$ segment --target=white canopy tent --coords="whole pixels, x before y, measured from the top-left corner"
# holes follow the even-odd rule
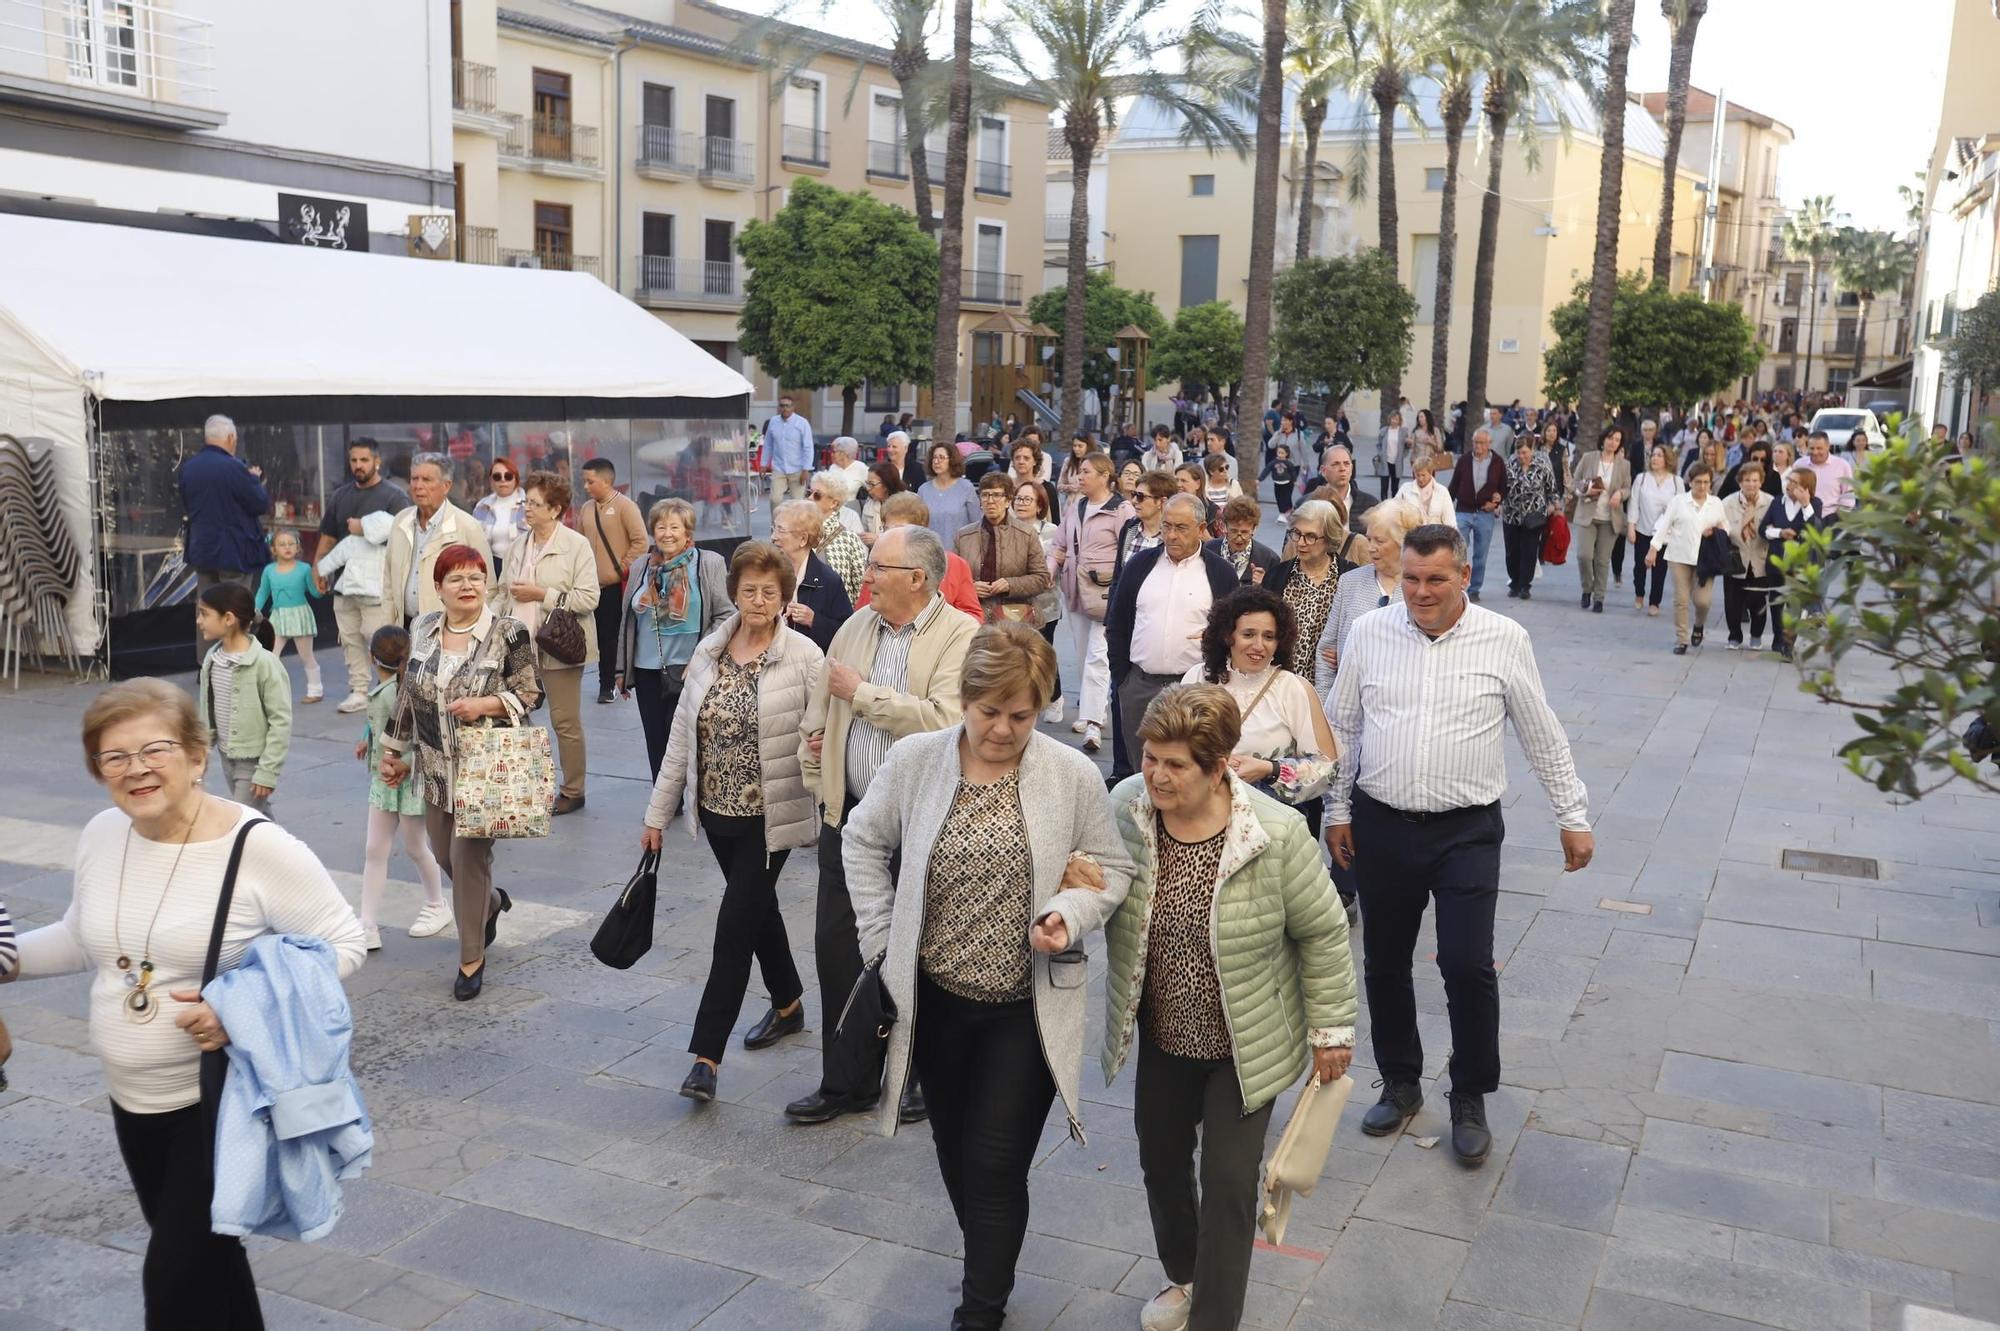
[[[729,418],[745,412],[750,383],[688,339],[590,276],[349,253],[0,213],[0,432],[55,441],[60,501],[79,549],[98,550],[90,449],[108,404],[182,404],[189,418],[256,398],[264,420],[314,421],[329,400],[483,404],[502,416],[511,399],[524,417],[596,415]],[[103,635],[92,571],[68,609],[77,649],[95,653]]]

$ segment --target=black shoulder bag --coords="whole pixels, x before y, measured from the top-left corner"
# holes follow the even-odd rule
[[[201,985],[203,989],[216,978],[222,944],[247,837],[253,827],[270,820],[259,817],[249,820],[238,830],[223,879],[204,963]],[[204,1123],[204,1141],[213,1152],[220,1101],[229,1063],[226,1047],[202,1052],[199,1077],[200,1099]]]

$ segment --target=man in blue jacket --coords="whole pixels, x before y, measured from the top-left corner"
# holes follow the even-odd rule
[[[204,447],[182,463],[177,481],[188,528],[184,561],[197,572],[199,590],[226,580],[249,586],[270,557],[259,519],[271,508],[258,468],[248,467],[237,457],[238,439],[236,427],[230,417],[214,414],[204,425]]]
[[[1204,547],[1206,506],[1198,496],[1177,493],[1164,501],[1161,544],[1131,557],[1119,571],[1110,593],[1105,624],[1112,686],[1133,771],[1140,767],[1138,727],[1151,700],[1201,660],[1200,638],[1213,604],[1238,588],[1237,572],[1224,557]]]

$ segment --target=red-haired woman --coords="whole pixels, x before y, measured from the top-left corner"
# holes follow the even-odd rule
[[[437,555],[433,575],[442,610],[421,615],[410,626],[411,641],[401,691],[385,737],[380,769],[383,780],[399,784],[414,767],[424,799],[427,830],[434,854],[451,879],[461,956],[453,996],[464,1002],[481,992],[486,948],[494,942],[499,914],[512,906],[507,893],[492,884],[492,839],[457,836],[452,811],[454,738],[459,725],[491,720],[518,725],[542,701],[534,638],[519,620],[495,613],[488,605],[488,569],[483,555],[467,545],[451,545]]]

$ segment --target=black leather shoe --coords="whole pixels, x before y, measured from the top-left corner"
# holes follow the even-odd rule
[[[586,799],[582,796],[571,797],[564,795],[559,795],[552,806],[552,816],[561,816],[574,812],[584,807]]]
[[[1525,587],[1521,590],[1519,599],[1526,601],[1532,599],[1531,588]]]
[[[898,1122],[905,1125],[923,1122],[929,1118],[929,1110],[920,1086],[913,1085],[905,1089],[898,1107]]]
[[[453,997],[459,1001],[469,1001],[479,996],[483,987],[484,960],[470,975],[461,971],[456,975],[453,988]]]
[[[743,1044],[747,1050],[758,1050],[771,1046],[783,1037],[804,1031],[804,1013],[801,1001],[789,1016],[781,1016],[774,1006],[744,1035]]]
[[[1592,605],[1592,612],[1600,614],[1604,612],[1605,604],[1603,600],[1599,599],[1594,599]]]
[[[616,701],[612,690],[605,689],[600,690],[596,700],[599,705],[605,705],[612,704]]]
[[[1593,598],[1590,593],[1586,591],[1581,595],[1580,608],[1585,610],[1589,609]]]
[[[1448,1094],[1452,1120],[1451,1143],[1454,1154],[1460,1163],[1474,1169],[1483,1164],[1491,1150],[1492,1138],[1486,1119],[1481,1095],[1452,1092]]]
[[[486,948],[492,948],[497,937],[498,920],[501,913],[511,910],[511,898],[504,889],[496,889],[500,897],[500,905],[497,910],[489,911],[484,932],[484,943]]]
[[[1691,632],[1691,645],[1697,647],[1701,646],[1703,642],[1705,631],[1704,626],[1695,626]]]
[[[706,1062],[697,1060],[680,1087],[679,1095],[701,1103],[711,1103],[715,1098],[717,1087],[717,1070]]]
[[[839,1097],[831,1097],[818,1090],[785,1106],[784,1114],[792,1122],[805,1125],[825,1123],[847,1114],[871,1111],[875,1108],[877,1100],[858,1102]]]
[[[1416,1082],[1378,1082],[1383,1088],[1379,1102],[1367,1111],[1362,1120],[1362,1132],[1372,1136],[1385,1136],[1399,1131],[1419,1110],[1423,1102],[1421,1087]]]
[[[1689,647],[1685,644],[1676,644],[1673,649],[1673,654],[1678,655],[1686,655]]]

